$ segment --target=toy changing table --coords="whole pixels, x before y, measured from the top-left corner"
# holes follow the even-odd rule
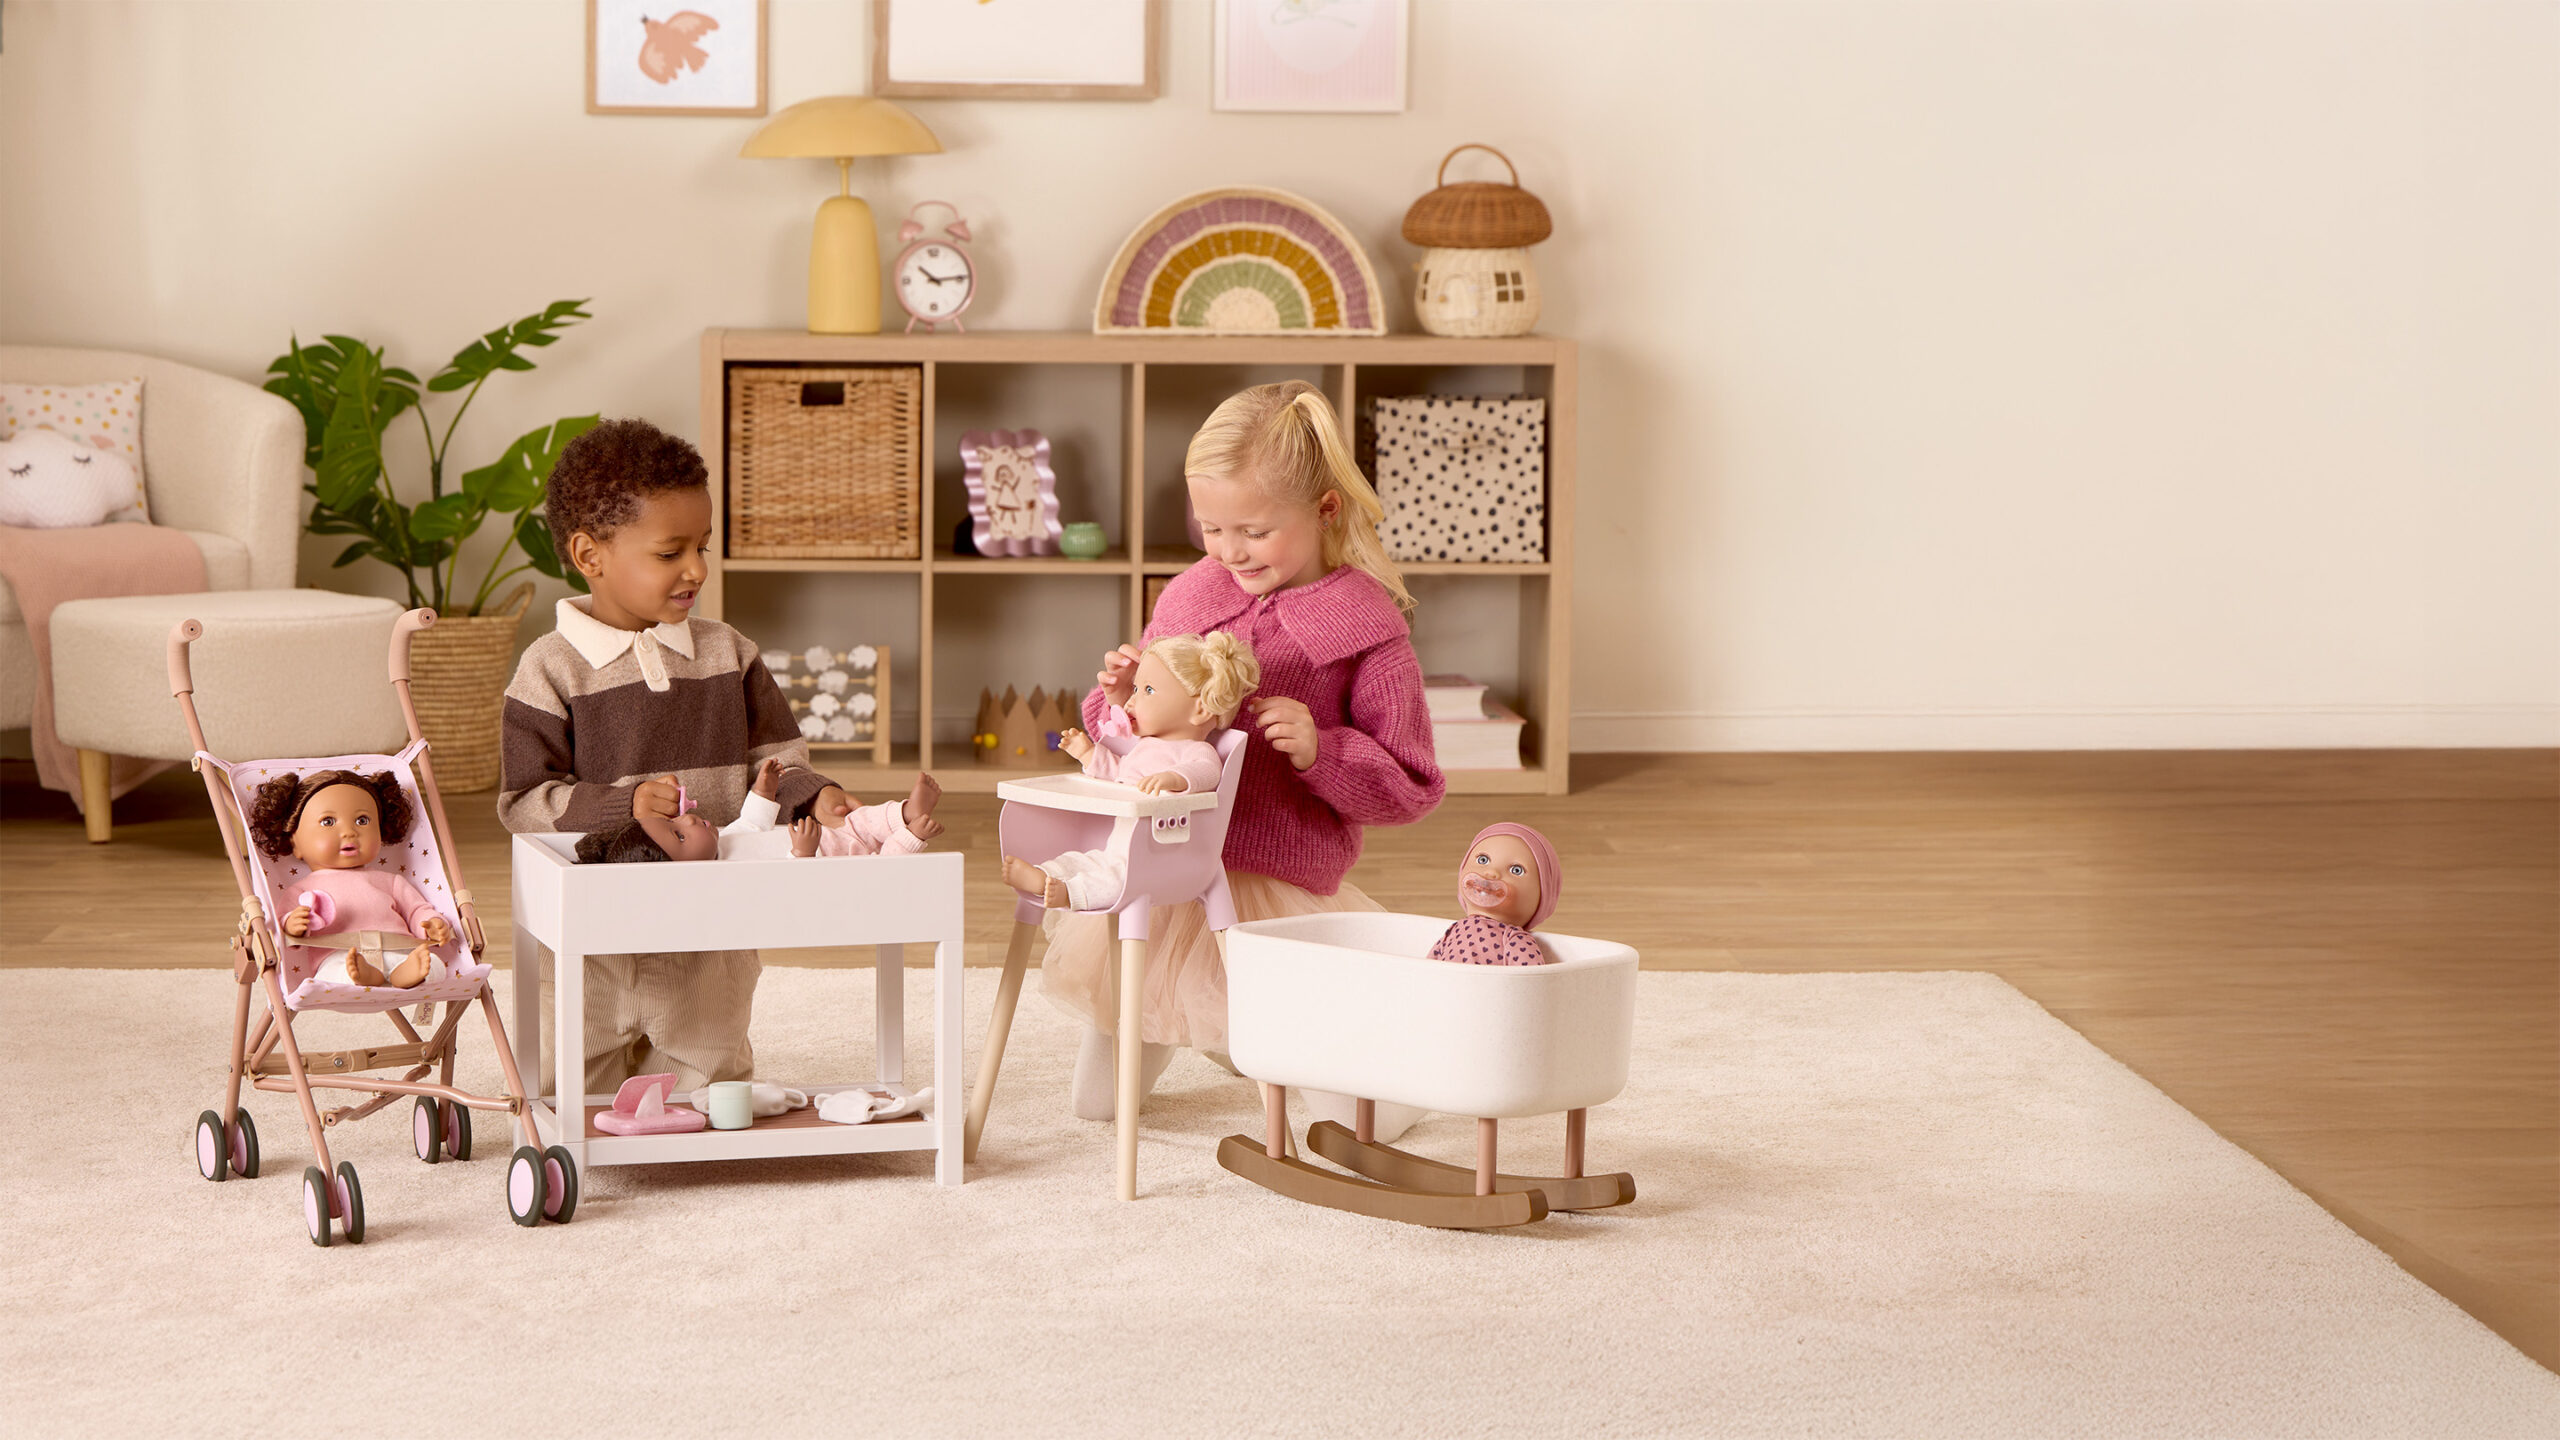
[[[915,1150],[934,1151],[938,1184],[962,1184],[963,857],[956,853],[600,865],[575,864],[576,833],[514,835],[512,888],[516,965],[514,1042],[521,1074],[539,1086],[540,989],[531,966],[537,943],[552,950],[555,989],[554,1070],[550,1094],[529,1102],[545,1142],[566,1145],[579,1167]],[[748,1129],[629,1136],[606,1133],[593,1120],[615,1097],[584,1093],[583,960],[587,955],[752,948],[761,950],[876,944],[876,1076],[813,1084],[784,1081],[813,1095],[810,1108],[757,1119]],[[904,943],[934,944],[933,1098],[918,1115],[851,1126],[819,1120],[814,1100],[831,1091],[862,1088],[904,1097]],[[561,1095],[582,1095],[580,1123],[563,1125]]]

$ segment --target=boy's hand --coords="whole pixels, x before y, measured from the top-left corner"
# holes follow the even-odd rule
[[[426,920],[422,928],[422,937],[432,945],[442,946],[452,943],[453,933],[449,924],[441,915],[431,915]]]
[[[1091,738],[1079,728],[1068,728],[1060,733],[1059,749],[1080,762],[1090,754],[1094,747]]]
[[[828,828],[840,828],[855,805],[852,800],[841,787],[831,784],[820,791],[806,813]]]
[[[1251,701],[1264,739],[1278,752],[1289,758],[1294,768],[1302,772],[1312,767],[1318,757],[1319,737],[1310,709],[1302,701],[1273,695]]]
[[[1134,673],[1142,653],[1135,645],[1123,644],[1105,655],[1096,679],[1107,703],[1124,706],[1134,692]]]
[[[774,799],[778,794],[779,782],[785,767],[783,762],[777,757],[767,757],[759,766],[752,785],[753,794],[763,798]]]
[[[672,820],[678,814],[679,794],[678,782],[672,774],[642,783],[634,792],[632,806],[634,818],[658,818]]]
[[[810,858],[818,853],[820,838],[820,827],[813,818],[804,817],[792,824],[790,831],[792,855],[799,858]]]
[[[1187,778],[1173,771],[1161,771],[1144,777],[1139,783],[1140,792],[1149,795],[1186,792],[1189,788]]]
[[[303,905],[294,908],[286,913],[281,922],[284,932],[289,936],[299,938],[308,934],[312,917],[311,906]]]

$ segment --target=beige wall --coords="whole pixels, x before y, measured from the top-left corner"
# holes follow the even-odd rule
[[[1412,256],[1394,229],[1449,144],[1481,138],[1509,149],[1560,225],[1542,254],[1552,328],[1586,343],[1576,735],[1582,749],[2560,742],[2560,148],[2552,122],[2560,16],[2550,4],[1419,3],[1409,113],[1386,117],[1216,115],[1207,109],[1207,13],[1174,0],[1163,99],[1150,104],[919,103],[950,153],[864,167],[858,182],[888,218],[927,195],[955,199],[979,229],[987,328],[1078,327],[1111,250],[1135,220],[1180,192],[1240,180],[1300,190],[1345,218],[1397,286]],[[477,454],[550,415],[599,407],[694,432],[699,329],[796,322],[808,215],[829,179],[822,164],[735,159],[751,121],[587,117],[580,108],[582,7],[573,3],[8,3],[0,96],[0,337],[145,349],[252,376],[292,329],[367,334],[420,363],[554,296],[593,295],[598,319],[482,402],[466,429]],[[868,10],[856,0],[774,0],[774,102],[863,87]]]

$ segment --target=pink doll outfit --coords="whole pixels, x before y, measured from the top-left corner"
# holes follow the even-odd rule
[[[1319,758],[1303,773],[1256,733],[1247,743],[1223,855],[1236,917],[1244,921],[1335,911],[1379,911],[1382,907],[1343,879],[1359,856],[1363,826],[1411,824],[1437,807],[1446,785],[1434,759],[1431,724],[1406,620],[1382,584],[1347,564],[1315,581],[1259,597],[1246,593],[1215,559],[1203,559],[1167,585],[1143,639],[1224,630],[1248,642],[1261,665],[1259,697],[1287,697],[1307,705],[1319,730]],[[1228,1040],[1225,971],[1199,903],[1152,908],[1148,922],[1152,939],[1142,994],[1142,1040],[1223,1053]],[[1052,911],[1042,991],[1064,1011],[1105,1032],[1117,1027],[1107,916]],[[1106,705],[1098,688],[1085,698],[1082,714],[1091,733],[1106,733]],[[1233,723],[1251,732],[1259,727],[1249,707]]]
[[[1134,784],[1156,774],[1170,772],[1183,776],[1188,792],[1213,793],[1223,775],[1215,746],[1207,741],[1149,737],[1137,739],[1124,754],[1117,754],[1097,743],[1081,762],[1085,774],[1096,778]],[[1070,908],[1080,910],[1103,910],[1116,902],[1126,885],[1126,861],[1105,850],[1066,852],[1037,867],[1046,875],[1065,884]],[[1120,707],[1106,707],[1106,715],[1121,714],[1121,723],[1109,733],[1132,734]]]
[[[308,949],[337,951],[316,967],[316,977],[340,984],[354,984],[347,974],[349,952],[365,954],[380,970],[391,970],[424,940],[423,927],[437,912],[413,883],[400,874],[380,869],[314,870],[295,883],[292,904],[311,906],[311,933],[294,942]],[[441,957],[430,962],[430,978],[443,973]]]
[[[1540,882],[1540,900],[1526,927],[1514,926],[1489,916],[1469,915],[1455,922],[1431,950],[1430,959],[1457,963],[1491,965],[1542,965],[1553,961],[1529,933],[1553,914],[1560,896],[1562,881],[1561,863],[1551,843],[1539,831],[1524,825],[1505,822],[1486,826],[1469,842],[1469,855],[1491,837],[1506,836],[1520,840],[1529,851]]]
[[[819,826],[819,857],[913,854],[923,852],[926,842],[911,831],[903,818],[904,797],[851,810],[840,827]],[[779,801],[750,792],[741,805],[739,818],[720,830],[720,860],[792,858],[788,828],[779,825]]]

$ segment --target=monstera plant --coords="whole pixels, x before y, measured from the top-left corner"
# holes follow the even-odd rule
[[[297,339],[271,363],[265,388],[296,405],[305,419],[312,534],[357,536],[333,562],[340,568],[371,557],[403,572],[411,607],[430,606],[447,615],[479,615],[502,582],[529,569],[585,589],[582,579],[558,557],[541,513],[549,475],[563,447],[599,420],[596,414],[563,418],[520,435],[492,462],[449,479],[452,443],[459,423],[486,383],[499,372],[534,370],[528,351],[552,345],[564,328],[590,318],[583,301],[564,300],[478,337],[422,383],[412,371],[386,364],[383,348],[338,334],[306,347]],[[426,494],[412,504],[402,502],[387,467],[383,439],[403,414],[414,414],[425,441]],[[463,606],[459,570],[461,546],[494,517],[507,531]],[[437,429],[424,397],[458,393],[461,398]]]

